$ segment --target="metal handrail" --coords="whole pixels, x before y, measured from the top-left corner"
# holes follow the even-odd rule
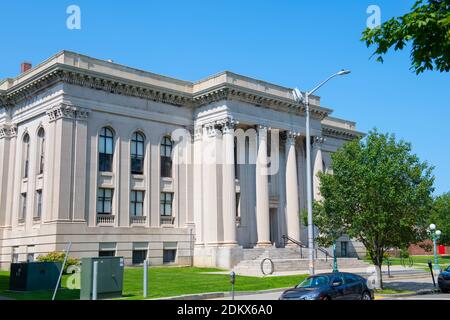
[[[301,257],[303,257],[302,252],[302,248],[308,248],[308,246],[307,246],[301,242],[290,237],[286,235],[283,235],[282,238],[284,241],[284,245],[286,245],[289,241],[299,246],[300,247],[300,251]],[[328,261],[328,257],[333,258],[333,256],[325,249],[321,247],[317,247],[316,249],[315,247],[316,253],[316,258],[317,256],[317,250],[318,250],[325,254],[326,261]]]

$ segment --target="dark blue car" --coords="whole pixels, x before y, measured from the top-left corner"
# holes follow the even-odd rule
[[[450,266],[449,266],[442,272],[441,272],[438,278],[438,284],[441,291],[445,293],[450,292]]]
[[[279,299],[282,300],[372,300],[374,297],[374,291],[368,287],[366,279],[358,275],[349,273],[339,272],[335,273],[328,273],[311,276],[307,278],[301,283],[292,289],[289,289],[282,293]]]

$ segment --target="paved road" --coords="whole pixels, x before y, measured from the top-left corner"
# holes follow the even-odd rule
[[[237,295],[235,296],[235,300],[278,300],[281,294],[284,290],[279,291],[267,293],[258,294],[244,295]],[[215,300],[231,300],[231,297],[224,297],[226,298],[212,299]]]

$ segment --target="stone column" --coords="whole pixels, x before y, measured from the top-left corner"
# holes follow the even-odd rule
[[[321,148],[322,144],[325,140],[324,138],[320,137],[314,137],[313,150],[312,154],[313,156],[313,196],[314,200],[319,201],[321,200],[320,189],[320,181],[317,175],[319,172],[323,172],[323,161]]]
[[[202,174],[202,148],[203,126],[196,126],[194,134],[194,149],[193,162],[194,160],[193,169],[193,208],[194,212],[195,234],[195,245],[202,245],[204,242],[204,224],[203,209],[202,196],[203,192],[202,187],[203,183]]]
[[[286,142],[286,213],[287,235],[294,240],[300,241],[299,197],[298,196],[297,165],[296,152],[295,147],[297,134],[292,132],[288,132]]]
[[[256,208],[257,240],[257,246],[260,247],[271,246],[270,237],[269,201],[268,176],[267,138],[268,128],[264,126],[258,126],[258,144],[257,149],[256,172]]]
[[[232,246],[237,245],[236,230],[236,196],[235,175],[234,152],[234,133],[235,123],[232,119],[228,119],[224,124],[222,128],[223,130],[223,163],[222,174],[223,212],[223,225],[224,235],[223,244]]]

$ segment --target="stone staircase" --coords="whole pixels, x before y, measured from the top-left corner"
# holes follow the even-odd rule
[[[308,272],[309,265],[308,258],[308,249],[303,248],[301,255],[299,247],[292,247],[280,248],[271,247],[267,248],[243,249],[243,258],[233,269],[234,272],[239,275],[262,276],[261,264],[264,259],[269,258],[273,263],[273,273],[282,272],[304,271]],[[326,257],[325,253],[317,250],[317,258],[315,261],[315,268],[318,270],[332,270],[333,260],[331,256]],[[340,268],[364,268],[369,266],[369,264],[356,258],[338,258],[338,264]],[[271,266],[269,261],[264,262],[264,269],[266,272],[270,272]]]

